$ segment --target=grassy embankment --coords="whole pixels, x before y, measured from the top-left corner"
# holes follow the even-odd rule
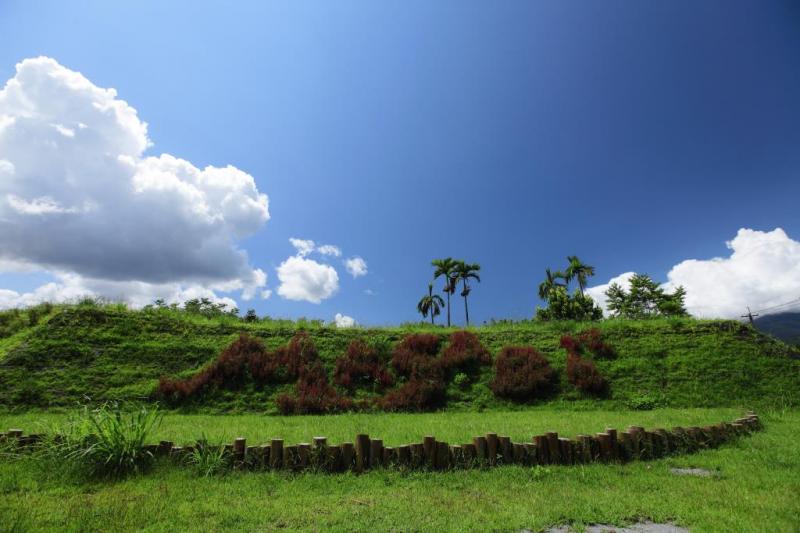
[[[153,472],[117,482],[79,482],[27,459],[0,461],[0,514],[4,528],[15,530],[207,531],[212,530],[353,530],[518,531],[526,527],[534,531],[558,524],[610,523],[620,525],[644,519],[674,522],[695,531],[795,531],[799,528],[800,505],[796,497],[800,487],[800,445],[795,435],[800,419],[798,411],[775,411],[762,414],[765,430],[718,448],[696,454],[622,465],[553,466],[528,468],[511,465],[495,469],[428,473],[379,470],[362,475],[338,474],[233,473],[220,477],[201,478],[191,471],[158,464]],[[607,425],[621,427],[634,422],[646,425],[684,425],[730,418],[731,409],[659,410],[648,412],[574,412],[543,408],[517,413],[446,413],[415,415],[346,415],[342,417],[294,417],[282,418],[168,415],[160,433],[188,437],[203,431],[228,439],[232,428],[254,439],[277,432],[304,440],[311,434],[325,433],[333,440],[348,436],[366,425],[392,442],[401,442],[428,431],[458,441],[491,427],[521,438],[554,427],[567,434],[597,430]],[[678,476],[670,472],[670,467],[702,467],[715,474],[705,478]],[[30,425],[30,415],[0,417],[0,424]]]
[[[408,333],[426,331],[448,336],[448,329],[425,326],[340,330],[313,322],[267,321],[248,323],[229,316],[209,318],[172,310],[132,311],[118,305],[57,306],[34,322],[18,318],[17,326],[0,331],[0,404],[9,409],[71,407],[89,397],[95,401],[124,398],[149,398],[160,376],[188,376],[202,368],[242,331],[258,337],[270,348],[282,347],[300,328],[309,332],[329,373],[352,339],[363,339],[380,347],[388,359],[392,345]],[[544,354],[561,377],[558,389],[544,404],[589,408],[598,406],[625,407],[647,400],[658,405],[678,407],[727,406],[756,408],[800,405],[800,361],[790,358],[790,347],[734,321],[674,320],[624,321],[608,320],[590,326],[602,329],[604,340],[617,350],[617,359],[595,361],[611,385],[610,397],[600,400],[586,397],[566,382],[564,372],[566,352],[558,346],[562,334],[583,331],[591,325],[572,323],[527,323],[490,325],[472,329],[494,356],[505,345],[532,345]],[[271,386],[258,390],[246,385],[238,390],[216,390],[193,406],[194,410],[275,412],[275,396],[293,385]],[[494,371],[486,367],[478,379],[464,387],[448,387],[448,408],[452,410],[510,409],[519,407],[494,397],[487,385]]]

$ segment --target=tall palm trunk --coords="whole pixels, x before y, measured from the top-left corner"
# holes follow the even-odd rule
[[[468,306],[467,297],[466,286],[466,282],[464,282],[464,297],[465,311],[466,325],[468,328],[469,324],[469,319]]]
[[[449,288],[451,288],[448,286],[448,290],[446,291],[447,297],[447,328],[451,327],[451,323],[450,304],[450,292]]]

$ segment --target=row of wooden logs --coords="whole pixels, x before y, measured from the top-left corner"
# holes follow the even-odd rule
[[[360,472],[383,467],[414,469],[443,470],[513,464],[530,466],[539,465],[567,465],[597,462],[615,462],[655,459],[668,455],[693,452],[702,449],[715,447],[734,438],[761,429],[761,424],[756,413],[748,413],[745,417],[712,426],[648,430],[634,425],[621,432],[611,428],[594,435],[579,435],[574,439],[562,438],[555,431],[535,436],[527,443],[513,443],[509,437],[491,433],[473,438],[471,443],[454,445],[438,441],[432,436],[425,436],[422,442],[394,447],[384,446],[383,441],[364,434],[357,435],[354,441],[331,446],[325,437],[315,437],[312,442],[286,446],[281,438],[259,446],[247,446],[245,438],[236,438],[232,444],[223,445],[233,467],[238,469],[299,471],[308,469],[335,472],[351,471]],[[162,441],[158,444],[146,445],[146,450],[157,456],[166,456],[185,461],[205,445],[175,446],[171,441]],[[20,446],[28,446],[42,439],[40,435],[23,436],[21,429],[0,433],[0,441],[16,440]]]

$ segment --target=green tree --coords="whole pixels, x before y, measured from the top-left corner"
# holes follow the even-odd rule
[[[537,307],[536,314],[536,319],[542,321],[565,320],[588,321],[598,320],[602,318],[602,311],[590,296],[581,293],[576,289],[571,296],[565,286],[555,286],[548,294],[548,306],[545,308]]]
[[[673,293],[668,293],[647,275],[637,273],[632,276],[629,283],[630,287],[627,291],[616,283],[611,284],[606,292],[608,308],[612,316],[633,319],[640,319],[661,316],[688,316],[685,306],[686,290],[681,286],[677,287]]]
[[[429,291],[427,295],[420,299],[417,305],[418,312],[421,313],[425,319],[430,313],[431,323],[435,324],[434,318],[440,314],[441,308],[445,306],[444,301],[439,295],[433,295],[433,284],[429,282]]]
[[[458,262],[450,257],[442,259],[436,259],[432,261],[432,266],[435,266],[434,279],[445,277],[445,283],[443,291],[447,294],[447,303],[446,307],[447,311],[447,326],[451,327],[450,299],[450,295],[455,291],[456,287],[457,279],[455,276],[455,272]]]
[[[577,281],[580,292],[583,295],[587,284],[587,278],[593,276],[595,272],[595,267],[582,263],[577,256],[568,256],[567,259],[569,264],[564,274],[564,278],[568,285],[573,278]]]
[[[564,273],[557,271],[556,273],[552,273],[550,268],[546,268],[546,279],[538,286],[538,294],[541,299],[547,301],[549,292],[556,287],[565,287],[565,285],[556,281],[559,279],[564,279]]]
[[[482,267],[478,263],[469,264],[462,261],[458,261],[455,270],[456,280],[462,281],[462,290],[461,295],[464,298],[466,326],[469,326],[469,318],[467,297],[471,291],[469,280],[473,279],[479,282],[481,281],[478,273]]]

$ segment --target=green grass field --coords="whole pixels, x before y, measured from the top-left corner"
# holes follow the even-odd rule
[[[620,525],[644,519],[673,522],[696,531],[796,531],[800,528],[800,441],[795,437],[800,415],[796,410],[762,413],[765,430],[712,450],[654,461],[617,465],[557,466],[529,468],[510,466],[487,470],[403,474],[395,471],[375,471],[360,476],[349,474],[232,473],[221,477],[199,478],[190,470],[160,463],[151,473],[117,482],[88,482],[67,478],[28,459],[0,460],[0,514],[4,528],[17,531],[130,531],[297,530],[320,531],[517,531],[526,528],[536,531],[558,524],[610,523]],[[511,413],[502,412],[411,415],[347,415],[339,417],[166,416],[157,435],[189,440],[201,432],[226,440],[239,433],[255,440],[279,434],[290,440],[304,440],[321,433],[333,440],[349,438],[357,431],[367,430],[394,443],[413,439],[430,432],[443,439],[466,440],[476,432],[501,431],[520,439],[548,428],[571,434],[636,423],[650,427],[718,421],[739,414],[731,409],[658,410],[649,412],[578,412],[543,408]],[[32,413],[0,417],[0,425],[30,427],[38,422],[58,422],[63,415]],[[673,475],[670,467],[708,468],[715,476],[702,478]]]
[[[265,530],[354,531],[540,531],[555,525],[628,524],[643,520],[674,523],[698,531],[800,531],[800,441],[795,437],[800,423],[800,363],[790,347],[737,322],[677,319],[637,321],[611,320],[594,323],[500,323],[471,329],[494,357],[506,345],[532,345],[549,360],[561,380],[553,394],[533,404],[517,404],[495,398],[488,386],[494,369],[487,367],[466,386],[448,385],[445,411],[411,414],[368,412],[321,416],[275,416],[275,396],[290,385],[212,389],[191,406],[167,412],[149,441],[169,440],[186,445],[205,435],[212,442],[228,442],[244,436],[251,445],[282,437],[290,445],[324,435],[331,443],[350,442],[360,432],[382,440],[389,446],[420,441],[425,434],[455,444],[489,432],[508,435],[520,443],[549,430],[568,437],[638,424],[648,428],[713,424],[734,419],[750,408],[759,412],[765,429],[712,450],[648,462],[536,467],[505,466],[497,468],[440,472],[371,471],[365,475],[257,472],[235,472],[203,478],[193,470],[161,459],[150,472],[116,481],[91,481],[49,461],[0,454],[0,531],[260,531]],[[311,321],[263,320],[249,324],[233,316],[205,317],[170,309],[134,311],[120,306],[91,303],[0,312],[0,428],[49,433],[67,421],[78,403],[120,399],[150,400],[159,376],[190,376],[212,360],[241,332],[260,338],[269,349],[283,345],[300,329],[309,333],[329,374],[351,340],[363,339],[390,354],[392,346],[410,332],[432,332],[446,338],[453,330],[422,325],[340,330]],[[560,335],[582,331],[597,326],[619,357],[595,362],[612,387],[608,398],[585,397],[565,380],[565,351],[559,347]],[[677,476],[669,471],[671,467],[699,467],[712,471],[712,477]],[[631,410],[656,405],[654,410]]]

